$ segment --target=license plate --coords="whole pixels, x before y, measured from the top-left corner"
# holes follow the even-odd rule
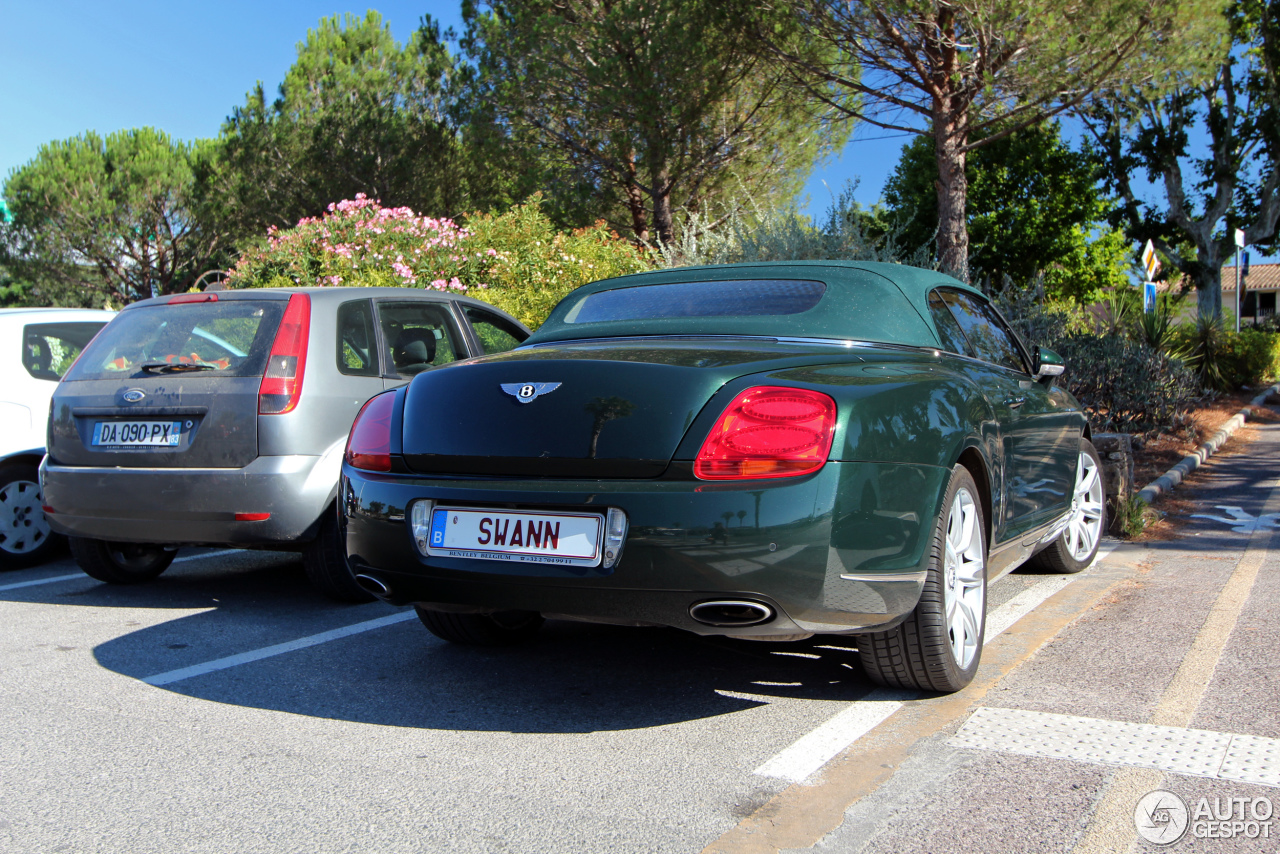
[[[96,446],[129,447],[173,447],[178,445],[181,435],[181,421],[102,421],[95,423],[91,445]]]
[[[435,508],[432,513],[427,554],[462,558],[558,564],[576,566],[595,566],[600,564],[600,543],[604,518],[591,514],[540,513],[482,510],[471,508]]]

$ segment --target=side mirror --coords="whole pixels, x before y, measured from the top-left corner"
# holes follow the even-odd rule
[[[1038,347],[1034,354],[1033,379],[1039,381],[1046,378],[1060,376],[1065,372],[1065,362],[1059,354],[1047,347]]]

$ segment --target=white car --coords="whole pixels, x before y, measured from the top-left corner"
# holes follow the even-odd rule
[[[99,330],[114,317],[114,312],[84,309],[52,308],[0,309],[0,570],[33,565],[47,558],[56,541],[43,514],[41,491],[38,482],[38,466],[45,452],[46,430],[51,396],[60,378]]]

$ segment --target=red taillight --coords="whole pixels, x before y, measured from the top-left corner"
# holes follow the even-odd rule
[[[306,294],[294,294],[290,298],[274,340],[268,362],[259,389],[259,414],[283,414],[292,411],[297,405],[302,388],[309,336],[310,301]]]
[[[395,393],[384,393],[370,399],[361,410],[353,424],[344,455],[344,460],[354,468],[365,470],[387,472],[391,470],[390,446],[391,440],[391,422],[394,409]]]
[[[244,513],[235,513],[234,516],[235,521],[264,521],[269,519],[271,515],[270,513],[252,513],[246,512]]]
[[[731,402],[710,432],[695,460],[694,473],[700,479],[745,479],[795,476],[815,472],[823,466],[830,452],[836,423],[836,404],[832,398],[820,392],[784,387],[757,387],[742,392]]]
[[[206,302],[214,302],[218,301],[218,297],[216,293],[186,293],[173,296],[168,299],[166,304],[176,304]]]

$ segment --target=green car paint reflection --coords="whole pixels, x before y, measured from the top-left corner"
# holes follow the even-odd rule
[[[967,683],[978,666],[985,615],[985,584],[1031,557],[1058,571],[1079,571],[1092,560],[1104,522],[1097,460],[1080,405],[1053,382],[1062,362],[1048,350],[1027,350],[977,290],[937,273],[892,265],[810,262],[675,269],[592,283],[570,294],[522,348],[426,372],[394,394],[389,422],[356,422],[351,445],[385,447],[385,464],[344,464],[342,509],[349,562],[360,583],[389,602],[415,605],[427,628],[452,642],[498,644],[529,639],[544,616],[637,625],[662,625],[745,639],[792,639],[819,633],[854,634],[868,675],[886,685],[953,691]],[[414,505],[519,514],[569,514],[599,533],[599,559],[569,564],[548,553],[491,552],[463,539],[463,528],[414,528]],[[547,388],[526,402],[515,389]]]

